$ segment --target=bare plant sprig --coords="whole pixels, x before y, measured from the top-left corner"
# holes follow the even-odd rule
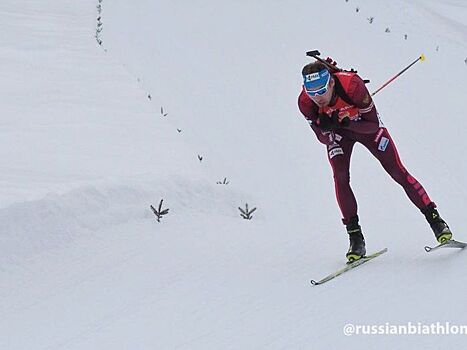
[[[98,13],[96,29],[95,38],[98,44],[98,45],[102,46],[101,31],[102,33],[103,28],[103,24],[101,20],[102,8],[102,1],[104,0],[98,0],[98,3],[96,7],[97,9],[97,13]]]
[[[253,217],[251,214],[257,209],[256,207],[250,210],[247,203],[245,205],[245,209],[243,209],[240,207],[237,208],[240,210],[241,214],[240,214],[242,218],[247,220],[251,220]]]
[[[158,209],[154,209],[156,208],[152,205],[150,205],[151,210],[152,210],[156,217],[158,222],[160,222],[161,218],[165,215],[168,214],[169,210],[168,208],[166,209],[162,209],[163,200],[162,198],[159,204]]]
[[[224,181],[218,181],[217,184],[228,185],[229,183],[229,181],[227,181],[226,177],[222,180]]]

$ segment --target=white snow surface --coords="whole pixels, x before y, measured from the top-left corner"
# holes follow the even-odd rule
[[[369,253],[387,246],[389,253],[324,285],[313,287],[309,282],[343,266],[348,242],[334,195],[332,175],[325,151],[297,109],[302,66],[309,61],[304,52],[315,48],[335,58],[341,67],[357,69],[372,92],[422,53],[427,56],[374,97],[379,113],[397,144],[403,163],[427,190],[459,240],[466,240],[464,199],[467,170],[463,155],[467,145],[464,103],[467,92],[467,3],[462,0],[379,0],[249,1],[177,0],[101,1],[102,46],[95,41],[98,0],[65,1],[1,0],[0,5],[0,316],[0,350],[65,349],[363,349],[465,349],[467,335],[343,335],[343,325],[390,325],[446,323],[467,326],[465,293],[467,288],[466,253],[446,250],[426,254],[422,246],[435,244],[433,234],[419,211],[362,146],[355,147],[352,162],[352,182]],[[158,223],[148,205],[158,205],[161,199],[170,212]],[[242,220],[237,208],[246,204],[257,208],[252,220]],[[216,184],[226,178],[229,185]]]

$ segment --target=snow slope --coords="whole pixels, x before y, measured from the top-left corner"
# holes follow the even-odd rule
[[[463,273],[467,257],[457,252],[424,253],[423,246],[434,241],[425,220],[363,147],[355,147],[351,180],[359,201],[359,212],[370,252],[387,246],[390,252],[365,266],[318,288],[308,282],[342,266],[348,242],[334,197],[331,172],[324,151],[297,110],[301,66],[308,62],[303,52],[314,48],[334,57],[341,66],[357,68],[373,91],[423,52],[428,57],[374,97],[382,118],[396,140],[404,164],[424,185],[459,239],[467,240],[462,204],[467,167],[462,164],[465,126],[462,101],[466,93],[467,7],[463,1],[290,1],[286,2],[246,1],[102,1],[102,47],[95,40],[98,1],[3,1],[0,5],[0,149],[2,162],[0,177],[0,349],[225,349],[428,348],[464,348],[465,335],[366,335],[346,337],[341,330],[346,323],[366,325],[447,322],[466,326],[464,293],[467,283]],[[170,213],[157,224],[148,206],[163,200]],[[247,202],[258,208],[252,221],[241,220],[237,208]],[[228,185],[216,184],[227,177]]]

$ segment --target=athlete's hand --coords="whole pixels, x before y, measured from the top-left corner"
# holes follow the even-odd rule
[[[320,113],[317,118],[316,125],[323,131],[331,131],[335,130],[338,126],[328,114],[324,113]]]
[[[341,127],[343,127],[348,126],[349,122],[349,118],[345,118],[341,121],[339,120],[338,111],[334,111],[331,115],[331,116],[325,113],[320,113],[318,116],[317,123],[316,123],[319,128],[324,131],[333,131]]]
[[[350,118],[348,116],[344,116],[346,117],[340,119],[340,123],[341,127],[348,127],[350,123]]]

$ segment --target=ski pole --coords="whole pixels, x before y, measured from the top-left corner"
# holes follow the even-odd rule
[[[424,54],[421,54],[418,58],[393,77],[385,83],[379,88],[374,92],[370,95],[373,96],[385,87],[402,74],[406,71],[412,66],[420,60],[420,61],[424,61],[425,59],[425,58]]]

